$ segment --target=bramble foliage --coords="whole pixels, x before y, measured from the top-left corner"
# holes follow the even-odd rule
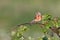
[[[12,32],[11,32],[11,37],[12,39],[11,40],[59,40],[59,39],[57,39],[54,35],[55,32],[59,38],[60,37],[60,21],[58,17],[54,17],[48,14],[44,14],[41,22],[38,23],[34,23],[31,25],[30,23],[27,23],[27,25],[26,25],[26,23],[23,24],[21,24],[16,28],[16,30],[14,31],[12,30]],[[40,29],[39,31],[42,33],[43,33],[44,36],[43,37],[37,37],[37,38],[34,38],[29,36],[29,37],[27,37],[27,38],[24,36],[24,34],[26,35],[25,33],[31,29],[27,25],[29,25],[31,28],[32,26],[35,27],[36,26],[37,28],[38,26],[36,26],[38,24]],[[33,26],[34,24],[35,26]],[[31,32],[32,32],[32,31]]]

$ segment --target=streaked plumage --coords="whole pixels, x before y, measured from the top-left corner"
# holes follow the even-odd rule
[[[42,16],[40,12],[37,12],[34,18],[30,23],[36,23],[42,20]]]

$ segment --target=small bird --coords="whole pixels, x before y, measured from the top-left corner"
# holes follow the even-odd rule
[[[34,19],[29,23],[36,23],[41,21],[42,20],[42,16],[40,12],[37,12]]]
[[[40,12],[37,12],[35,15],[34,19],[31,21],[30,22],[18,25],[18,26],[27,24],[31,24],[29,25],[40,22],[42,20],[42,16]]]

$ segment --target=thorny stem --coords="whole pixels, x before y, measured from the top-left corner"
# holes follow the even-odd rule
[[[36,24],[43,25],[40,23],[22,23],[24,24],[20,24],[16,26],[27,25],[28,24],[29,25]]]
[[[40,25],[40,27],[42,28],[41,25],[44,27],[45,25],[40,22],[37,23],[29,23],[29,22],[28,23],[19,24],[19,25],[17,25],[17,27],[14,28],[17,28],[20,27],[21,25],[30,25],[30,26],[34,24],[37,24]],[[56,31],[58,31],[60,29],[60,27],[57,28],[54,28],[54,30],[57,29]],[[52,28],[48,28],[51,29],[52,31],[55,32],[52,30],[53,27]],[[59,35],[59,34],[58,34]],[[60,36],[59,36],[60,37]]]
[[[26,23],[18,25],[17,24],[18,27],[22,25],[27,25],[27,24],[31,26],[31,25],[35,24],[39,24],[41,27],[41,25],[45,26],[45,25],[39,22],[37,23]],[[57,29],[56,31],[58,31],[59,34],[59,32],[58,30],[60,29],[60,27],[56,28],[54,28],[54,30]],[[58,34],[59,36],[60,38],[60,35]],[[52,29],[51,30],[54,32]],[[53,27],[52,26],[52,28],[53,28]],[[50,29],[50,28],[49,27],[49,29]]]

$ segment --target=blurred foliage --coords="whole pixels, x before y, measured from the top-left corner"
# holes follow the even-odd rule
[[[52,17],[52,15],[49,15],[49,14],[44,14],[44,15],[42,15],[43,17],[42,17],[42,21],[40,21],[40,23],[38,22],[38,23],[33,23],[32,25],[29,23],[26,24],[25,22],[24,24],[21,24],[17,27],[15,32],[12,30],[12,33],[13,34],[11,38],[12,38],[12,40],[56,40],[57,38],[55,39],[55,38],[53,38],[54,37],[54,33],[56,33],[59,38],[60,35],[59,35],[60,33],[59,33],[60,25],[58,25],[58,24],[60,24],[60,23],[58,23],[57,19],[58,20],[58,18],[57,17]],[[39,36],[40,37],[36,36],[36,38],[32,36],[31,35],[33,35],[32,32],[35,31],[36,32],[37,31],[37,32],[42,32],[38,34],[44,33],[42,34],[42,36]],[[27,34],[29,33],[29,30],[28,30],[28,32],[26,32],[27,29],[30,29],[31,33],[30,35],[31,37],[28,36],[26,37]],[[32,30],[30,28],[32,28],[32,27],[37,27],[36,29],[35,28]],[[57,22],[58,24],[56,24]],[[58,27],[56,25],[58,25]],[[39,26],[40,28],[38,28]],[[40,30],[37,30],[40,29]],[[52,29],[54,29],[52,30]],[[56,30],[54,31],[54,30]],[[57,31],[55,32],[55,31]],[[26,33],[28,33],[26,34]],[[53,22],[54,22],[54,23]],[[40,23],[41,23],[41,24]],[[43,25],[42,24],[43,24]],[[29,25],[29,26],[28,25]],[[58,28],[59,28],[59,29]],[[24,35],[25,34],[25,35]]]
[[[22,37],[25,37],[23,36],[24,32],[26,32],[28,28],[26,26],[23,26],[23,25],[18,28],[18,27],[16,31],[13,31],[11,32],[12,39],[11,40],[23,40],[23,38]],[[21,39],[22,38],[22,39]]]
[[[34,15],[34,14],[36,11],[40,11],[42,14],[49,13],[50,15],[50,13],[54,16],[60,16],[60,0],[0,0],[0,40],[10,40],[10,35],[9,37],[10,33],[9,35],[11,29],[14,27],[18,24],[28,22],[33,19]],[[32,30],[35,28],[37,27],[32,27]],[[60,24],[59,23],[59,25],[60,25]],[[39,29],[39,28],[38,27],[38,29]],[[30,30],[30,32],[31,32],[31,31]],[[9,32],[9,33],[8,34],[8,32]]]

